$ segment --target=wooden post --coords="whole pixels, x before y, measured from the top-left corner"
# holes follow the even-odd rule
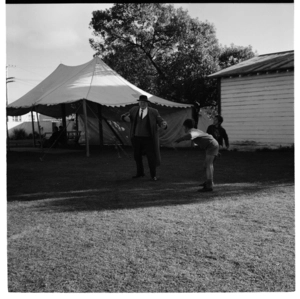
[[[76,113],[75,124],[76,122],[76,138],[78,139],[79,134],[78,121],[78,113]]]
[[[31,109],[31,117],[32,127],[33,141],[33,146],[36,147],[36,142],[35,137],[34,126],[33,113],[33,109]]]
[[[10,151],[9,137],[8,128],[8,116],[6,111],[6,126],[7,140],[7,150]]]
[[[12,79],[12,77],[10,78],[8,78],[8,66],[6,66],[6,125],[7,141],[7,151],[10,151],[9,137],[8,128],[8,116],[7,112],[8,102],[8,91],[7,84],[13,81],[8,81],[8,79]]]
[[[43,149],[43,145],[41,133],[40,128],[38,114],[36,110],[37,123],[38,127],[39,135],[40,139],[39,137],[40,140],[42,150]]]
[[[103,132],[102,115],[102,106],[99,104],[97,104],[98,110],[98,116],[99,132],[99,137],[100,145],[100,149],[103,149],[104,142],[103,139]]]
[[[61,104],[62,121],[62,124],[65,131],[67,132],[66,119],[66,117],[65,104]]]
[[[8,102],[8,95],[7,82],[8,84],[7,80],[6,78],[6,126],[7,140],[7,150],[10,151],[9,137],[8,128],[8,116],[7,112]],[[6,77],[7,79],[7,68],[9,67],[6,67]]]
[[[217,78],[217,93],[218,109],[218,114],[221,115],[221,78]]]
[[[85,134],[86,150],[86,156],[88,157],[90,156],[89,149],[88,127],[87,116],[86,99],[83,99],[83,108],[84,116],[85,130]]]

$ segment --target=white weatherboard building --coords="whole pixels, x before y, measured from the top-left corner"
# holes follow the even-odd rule
[[[219,99],[220,103],[219,112],[223,117],[224,121],[223,125],[228,134],[231,145],[251,147],[268,147],[275,148],[281,146],[290,146],[294,145],[294,51],[288,51],[257,56],[233,66],[220,71],[209,76],[211,78],[216,78],[219,82]]]
[[[61,120],[50,117],[48,117],[38,113],[39,114],[33,113],[33,115],[31,115],[31,113],[27,113],[27,114],[15,116],[7,116],[7,125],[8,133],[9,137],[13,137],[14,133],[14,130],[22,129],[24,130],[26,134],[32,134],[33,132],[33,128],[36,133],[40,132],[39,131],[38,124],[39,123],[41,134],[47,133],[51,133],[53,130],[53,125],[58,126],[61,124]]]

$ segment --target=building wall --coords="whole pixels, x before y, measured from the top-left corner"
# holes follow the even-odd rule
[[[224,119],[223,125],[227,132],[231,143],[238,142],[243,142],[267,144],[275,146],[289,146],[294,144],[294,71],[290,72],[271,74],[265,74],[233,78],[221,78],[221,112]]]
[[[8,119],[7,123],[8,133],[10,137],[12,137],[14,133],[12,132],[16,129],[24,129],[27,134],[31,134],[32,132],[32,122],[31,113],[28,113],[23,115],[17,116],[8,116],[7,119]],[[52,123],[56,123],[56,126],[62,125],[62,120],[47,116],[38,113],[39,122],[41,129],[41,133],[50,133],[53,131],[52,127],[53,127]],[[33,115],[34,127],[36,132],[38,132],[37,119],[36,113],[34,111]],[[73,130],[73,123],[72,125],[68,125],[67,129],[69,131]]]

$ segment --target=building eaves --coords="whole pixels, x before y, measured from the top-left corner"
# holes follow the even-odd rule
[[[227,68],[208,76],[210,78],[226,77],[235,76],[240,76],[252,74],[281,71],[288,70],[294,70],[294,51],[287,51],[285,52],[274,53],[257,56],[233,66]]]

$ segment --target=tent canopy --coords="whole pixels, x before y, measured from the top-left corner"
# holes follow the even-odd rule
[[[141,94],[147,95],[149,100],[152,104],[176,108],[189,108],[193,105],[172,102],[153,95],[144,91],[130,83],[114,71],[99,58],[95,57],[90,61],[84,64],[77,66],[68,66],[61,64],[45,79],[28,93],[9,105],[7,109],[8,115],[21,115],[29,112],[34,107],[36,112],[55,117],[61,117],[61,111],[60,104],[66,104],[66,115],[72,114],[79,107],[74,103],[80,100],[85,99],[91,102],[110,107],[123,107],[128,105],[137,104],[137,100]]]
[[[35,111],[41,114],[57,118],[63,118],[68,115],[75,114],[79,115],[79,129],[81,132],[81,141],[87,145],[87,156],[89,155],[88,144],[101,144],[101,130],[103,133],[104,144],[108,144],[115,143],[116,135],[123,144],[130,144],[129,135],[129,129],[130,125],[120,121],[120,116],[127,111],[133,106],[138,104],[137,100],[141,94],[147,95],[152,107],[159,109],[160,114],[168,122],[168,130],[160,130],[160,138],[162,146],[172,146],[174,141],[182,132],[182,124],[185,118],[192,118],[192,109],[193,105],[171,102],[146,92],[135,86],[126,80],[114,71],[99,58],[95,57],[90,61],[84,64],[77,66],[68,66],[61,64],[46,78],[33,89],[7,107],[7,114],[11,116],[26,114],[31,111]],[[102,130],[99,124],[102,124]]]

